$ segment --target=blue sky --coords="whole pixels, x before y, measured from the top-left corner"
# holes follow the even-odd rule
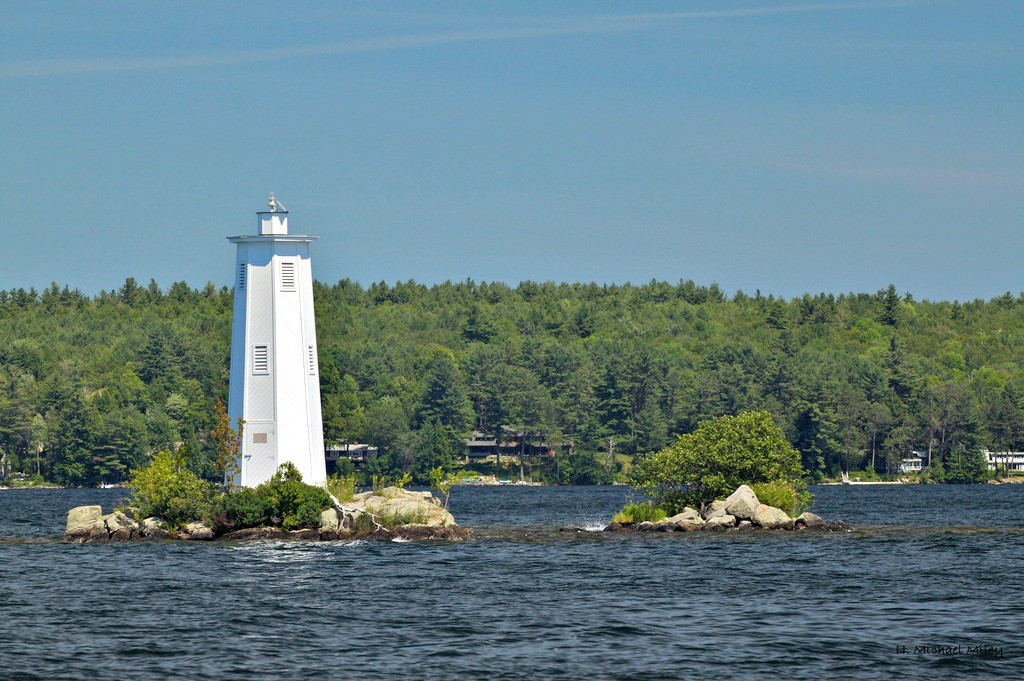
[[[923,299],[968,299],[1024,290],[1024,5],[1020,1],[860,2],[707,2],[185,3],[5,2],[0,10],[0,288],[66,283],[90,293],[117,287],[124,280],[230,284],[234,256],[226,235],[251,232],[269,190],[290,208],[292,231],[317,233],[313,271],[321,281],[477,280],[634,281],[693,279],[699,283],[792,296],[808,292],[876,291],[891,282]]]

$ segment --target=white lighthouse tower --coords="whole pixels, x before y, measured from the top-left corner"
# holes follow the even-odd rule
[[[317,236],[288,234],[288,210],[270,194],[268,210],[258,212],[258,233],[227,238],[237,245],[228,413],[233,424],[244,418],[244,429],[240,455],[240,472],[234,481],[238,486],[255,487],[270,478],[282,463],[292,462],[308,484],[322,484],[326,477],[309,244],[318,240]]]

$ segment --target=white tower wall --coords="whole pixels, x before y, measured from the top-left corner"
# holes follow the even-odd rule
[[[287,234],[287,212],[271,198],[271,211],[259,213],[258,235],[229,237],[237,246],[228,414],[234,424],[240,418],[245,420],[240,457],[240,472],[234,481],[236,485],[255,487],[270,478],[282,463],[292,462],[308,484],[322,484],[326,477],[309,245],[319,237]]]

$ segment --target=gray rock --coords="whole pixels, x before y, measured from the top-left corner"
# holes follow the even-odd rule
[[[415,492],[392,486],[384,489],[379,492],[361,493],[354,496],[353,500],[342,503],[344,514],[353,516],[352,523],[358,516],[356,511],[369,513],[378,518],[378,522],[393,523],[397,525],[406,524],[419,524],[437,527],[455,525],[455,518],[428,492]],[[349,527],[347,517],[342,521],[344,527]]]
[[[661,522],[673,525],[675,529],[683,531],[689,531],[701,529],[705,525],[705,521],[697,510],[687,507],[681,512]]]
[[[715,516],[708,520],[704,528],[706,530],[720,530],[729,529],[735,526],[737,522],[735,516],[729,515],[721,515],[719,516]]]
[[[740,485],[725,501],[725,508],[728,514],[732,515],[741,520],[748,519],[753,519],[755,513],[759,505],[756,495],[750,487],[746,485]]]
[[[767,529],[792,529],[794,525],[793,521],[783,510],[764,504],[759,504],[753,518],[753,522],[760,527]]]
[[[722,500],[715,500],[705,507],[702,513],[702,517],[706,520],[710,520],[711,518],[724,516],[728,514],[726,510],[726,501]]]
[[[183,531],[184,538],[191,540],[210,540],[214,539],[214,534],[211,528],[208,527],[202,523],[194,522],[186,525]]]
[[[65,537],[77,541],[105,541],[108,537],[107,529],[102,514],[102,507],[98,505],[75,507],[68,511]]]
[[[116,511],[104,517],[104,521],[111,541],[129,541],[138,531],[138,524],[122,512]]]
[[[140,533],[145,537],[164,538],[170,536],[170,532],[166,528],[162,520],[155,517],[150,517],[142,520]]]
[[[794,521],[797,526],[801,527],[805,527],[809,529],[821,529],[825,527],[826,523],[821,517],[809,512],[804,512]]]
[[[332,508],[324,510],[321,514],[320,531],[323,532],[327,532],[332,531],[337,532],[340,526],[340,521],[338,513],[336,509]]]
[[[367,513],[360,508],[351,508],[346,505],[346,510],[343,511],[339,519],[339,531],[345,530],[350,531],[354,529],[359,518]]]

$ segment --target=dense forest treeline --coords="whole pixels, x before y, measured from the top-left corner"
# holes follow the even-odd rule
[[[463,449],[462,440],[473,428],[501,438],[511,428],[536,441],[567,443],[546,475],[562,481],[606,481],[618,465],[607,453],[638,456],[657,450],[709,417],[765,409],[774,416],[814,477],[858,468],[890,473],[912,449],[928,451],[936,468],[985,448],[1019,450],[1024,432],[1024,294],[961,303],[917,301],[891,287],[873,294],[807,295],[789,300],[699,286],[692,282],[627,285],[519,283],[374,284],[367,287],[347,280],[314,286],[326,434],[330,441],[365,441],[382,448],[370,470],[383,473],[404,469],[421,477],[436,466],[451,468]],[[232,291],[209,284],[199,291],[179,281],[166,290],[129,279],[120,289],[91,297],[55,284],[45,290],[0,290],[0,444],[4,473],[29,472],[66,485],[121,480],[159,449],[183,447],[198,473],[214,476],[214,399],[227,397]]]

